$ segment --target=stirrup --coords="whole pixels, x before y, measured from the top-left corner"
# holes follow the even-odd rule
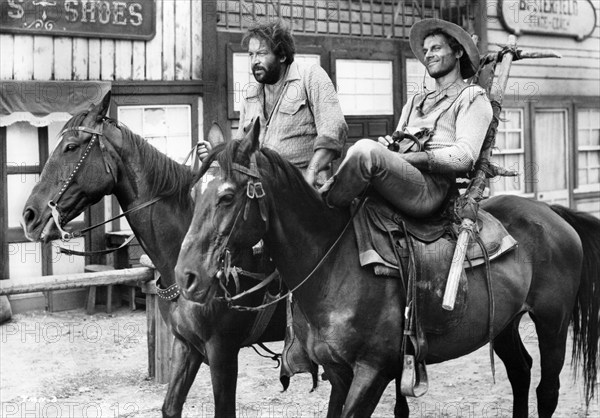
[[[428,381],[425,363],[424,361],[416,363],[414,355],[404,355],[403,367],[401,379],[401,384],[400,391],[403,396],[419,397],[425,394],[428,390]]]

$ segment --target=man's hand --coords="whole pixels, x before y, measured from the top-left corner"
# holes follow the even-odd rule
[[[330,163],[335,155],[333,151],[328,149],[319,149],[315,151],[315,152],[309,164],[304,173],[304,177],[307,183],[316,188],[318,188],[322,185],[319,179],[319,174],[320,172],[328,169]]]
[[[386,135],[385,137],[381,136],[378,138],[377,142],[387,148],[389,148],[389,145],[392,144],[394,140],[391,135]]]
[[[207,157],[209,152],[212,148],[212,146],[210,142],[201,140],[202,141],[198,141],[197,148],[196,152],[198,157],[201,162]]]
[[[312,169],[313,168],[308,168],[304,173],[304,178],[307,183],[314,187],[317,187],[316,180],[316,170]]]

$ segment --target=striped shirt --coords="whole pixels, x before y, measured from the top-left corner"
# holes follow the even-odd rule
[[[276,102],[270,115],[265,115],[264,98],[264,84],[253,83],[248,90],[248,95],[243,101],[240,116],[240,124],[235,139],[242,139],[256,117],[260,117],[260,145],[276,150],[281,156],[302,169],[307,167],[315,151],[319,149],[328,149],[334,151],[336,157],[340,156],[347,137],[347,127],[334,86],[326,72],[318,65],[309,65],[293,62],[288,68],[281,94]]]
[[[430,172],[439,173],[462,173],[470,171],[479,157],[482,145],[492,118],[492,108],[484,89],[477,85],[472,85],[465,88],[466,84],[459,86],[454,85],[440,92],[429,92],[416,95],[404,106],[397,129],[413,134],[425,128],[434,130],[431,139],[425,144],[425,151],[428,155]]]

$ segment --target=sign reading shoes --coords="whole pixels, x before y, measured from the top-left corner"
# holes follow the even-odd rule
[[[73,36],[149,40],[155,36],[155,17],[156,9],[154,0],[121,1],[112,0],[0,0],[0,32],[19,33],[59,36]]]
[[[528,33],[545,35],[573,37],[580,41],[590,36],[594,30],[596,23],[596,10],[591,0],[501,0],[498,4],[501,21],[504,27],[510,32],[519,35]]]

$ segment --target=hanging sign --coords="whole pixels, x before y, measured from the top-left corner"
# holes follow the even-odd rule
[[[58,36],[75,36],[108,38],[149,40],[153,38],[155,34],[156,9],[154,0],[121,1],[111,0],[0,0],[0,32]]]
[[[500,0],[498,4],[499,14],[502,23],[506,30],[517,35],[526,34],[536,34],[569,37],[575,37],[579,42],[590,36],[593,32],[596,25],[596,9],[590,0]]]

